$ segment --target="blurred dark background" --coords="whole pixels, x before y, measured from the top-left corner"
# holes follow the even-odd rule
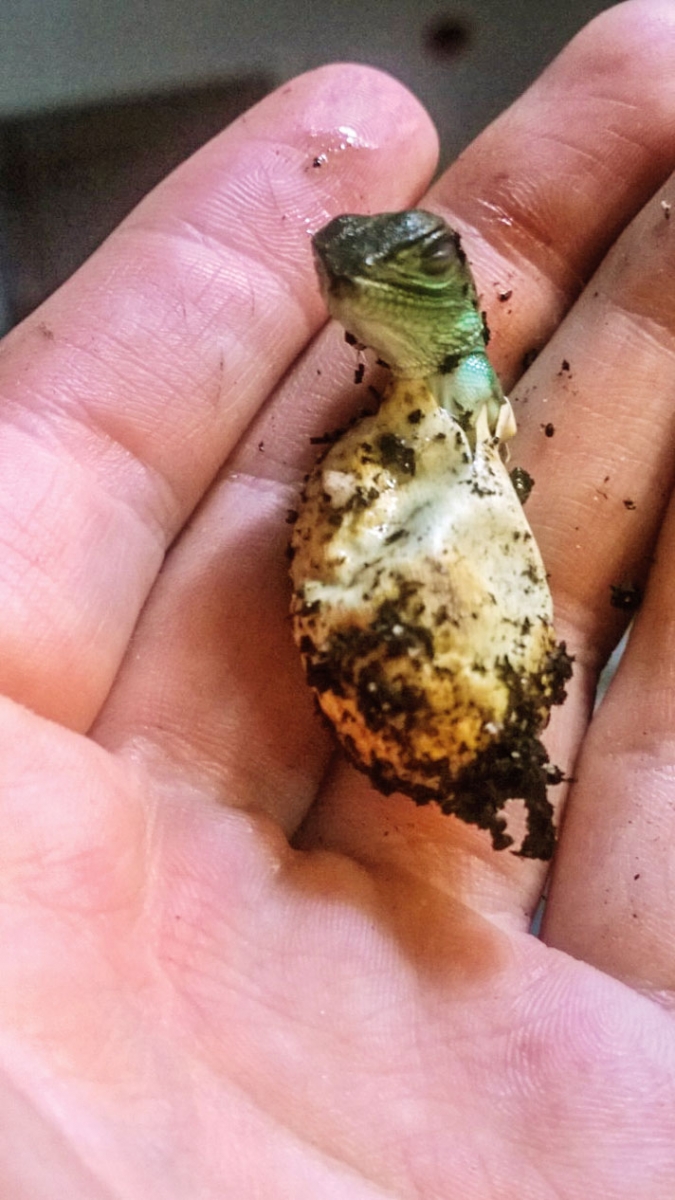
[[[362,61],[384,68],[406,83],[423,100],[440,130],[444,164],[451,160],[491,118],[514,99],[586,21],[610,4],[601,0],[566,0],[564,6],[542,0],[471,0],[446,7],[434,0],[273,0],[260,4],[252,0],[133,0],[12,0],[1,7],[0,64],[0,333],[29,312],[77,267],[145,192],[178,162],[280,82],[310,67],[336,60]]]

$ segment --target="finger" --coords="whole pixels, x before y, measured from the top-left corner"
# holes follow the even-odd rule
[[[170,543],[265,396],[324,318],[309,252],[309,232],[368,193],[376,205],[406,204],[412,188],[422,186],[434,164],[435,136],[420,106],[396,82],[364,67],[324,68],[278,90],[177,171],[136,210],[76,277],[6,340],[0,362],[2,484],[0,490],[1,577],[0,690],[53,717],[79,727],[87,727],[108,690],[141,607]]]
[[[194,762],[231,784],[233,764],[245,759],[246,785],[232,790],[252,802],[279,787],[280,808],[291,828],[317,787],[330,745],[319,723],[312,721],[286,621],[286,568],[281,549],[288,532],[282,522],[296,495],[290,488],[315,454],[307,435],[323,433],[368,399],[367,385],[349,387],[355,360],[345,350],[341,332],[333,328],[320,337],[300,365],[284,381],[233,455],[231,466],[190,531],[204,549],[193,554],[187,543],[177,549],[170,578],[175,601],[159,592],[146,613],[143,631],[145,681],[131,656],[107,713],[103,736],[118,745],[133,742],[140,722],[144,737],[160,756],[173,753],[164,730],[169,729],[187,762],[194,745]],[[215,648],[206,637],[202,642],[203,665],[191,677],[196,685],[186,706],[183,674],[166,670],[166,650],[186,637],[194,608],[184,598],[199,596],[208,611],[223,605],[224,569],[209,569],[205,562],[235,563],[241,554],[241,537],[229,538],[229,527],[239,528],[243,489],[252,501],[256,486],[264,497],[251,520],[259,569],[247,558],[235,607],[238,667],[215,674],[209,662],[223,660],[221,625]],[[653,184],[668,154],[675,111],[675,94],[669,108],[648,89],[646,108],[654,122],[653,143],[660,148],[649,163],[632,152],[635,114],[622,92],[614,102],[617,144],[626,146],[626,161],[618,175],[625,220],[645,190]],[[581,110],[588,102],[589,86],[579,67],[592,59],[596,81],[603,75],[602,45],[611,62],[619,45],[632,44],[631,77],[616,84],[619,92],[636,84],[652,51],[648,33],[640,43],[629,7],[620,26],[612,23],[610,40],[601,25],[591,26],[586,37],[566,51],[571,111]],[[527,164],[521,142],[540,117],[544,128],[561,103],[557,73],[550,73],[519,102],[525,113],[519,120],[515,109],[502,128],[505,146],[498,139],[499,161]],[[606,107],[583,122],[584,152],[573,155],[590,177],[576,181],[580,197],[591,192],[609,222],[615,219],[617,197],[598,186],[607,172],[602,153],[606,140]],[[494,857],[478,833],[440,816],[431,834],[434,813],[423,815],[429,853],[449,863],[448,843],[466,848],[469,836],[474,853],[488,861],[487,889],[495,889]],[[228,722],[234,695],[249,696],[246,680],[267,681],[274,698],[266,708],[261,681],[256,697],[266,718],[253,745],[265,769],[256,776],[254,758],[237,722],[235,738]],[[598,253],[592,238],[582,243],[571,205],[566,221],[552,218],[551,239],[559,238],[562,259],[577,245],[576,274],[568,273],[564,307],[572,301],[578,277],[590,272]],[[556,716],[552,753],[565,765],[585,723],[592,687],[591,679]],[[313,825],[314,836],[328,843],[352,824],[347,808],[363,791],[350,771],[339,788],[331,784],[332,801]],[[513,910],[514,887],[523,910],[532,906],[541,886],[541,871],[504,854],[497,856]],[[479,177],[481,166],[490,180],[497,154],[479,141],[462,159],[459,179]],[[504,340],[515,363],[527,348],[528,329],[510,326],[512,305],[497,305]],[[383,838],[381,806],[361,806],[380,853],[394,841],[389,826]],[[537,290],[544,326],[560,309],[561,282],[553,279],[548,290]],[[267,620],[277,631],[279,652],[271,659],[254,604],[268,594]],[[408,801],[391,798],[384,805],[395,826],[423,818]],[[558,442],[543,439],[533,400],[523,407],[523,424],[534,421],[533,444],[544,440],[549,449]],[[569,166],[562,150],[558,156],[562,180]],[[227,584],[237,592],[235,566],[228,571]],[[532,265],[533,286],[538,289],[542,270]],[[448,195],[453,188],[453,168],[443,185]],[[675,57],[675,30],[671,26],[670,57]],[[412,858],[427,872],[420,848]],[[528,260],[521,254],[513,262],[524,271]],[[557,358],[552,383],[562,385]],[[349,386],[334,384],[340,369]],[[192,734],[203,727],[209,730],[206,740]],[[573,477],[575,467],[568,462],[564,469]],[[262,737],[271,753],[261,754]],[[661,156],[657,172],[650,164]],[[542,196],[542,220],[548,208]],[[472,243],[480,262],[480,245]],[[544,357],[536,369],[544,372]]]
[[[675,425],[672,397],[675,381],[675,287],[671,281],[675,258],[675,228],[670,221],[670,207],[675,200],[675,180],[670,180],[618,240],[576,305],[516,393],[516,409],[525,417],[517,454],[537,481],[528,508],[550,575],[559,620],[572,634],[581,654],[597,671],[628,622],[632,588],[636,595],[648,569],[655,537],[673,484]]]
[[[543,932],[547,941],[639,988],[659,994],[663,1002],[675,1004],[675,874],[673,870],[675,838],[675,751],[673,718],[675,690],[675,612],[672,565],[675,553],[675,506],[671,505],[658,545],[646,595],[617,674],[592,723],[576,773],[578,781],[571,794]]]
[[[304,681],[288,618],[288,526],[283,519],[293,496],[290,489],[242,476],[227,479],[215,489],[189,531],[170,554],[158,586],[151,597],[112,692],[91,732],[108,749],[137,762],[162,779],[169,772],[206,796],[234,807],[266,812],[291,833],[312,801],[333,742],[315,717],[311,695]]]
[[[319,335],[246,432],[188,530],[172,550],[141,619],[129,652],[91,734],[110,750],[149,762],[155,771],[177,773],[193,781],[200,791],[233,806],[266,811],[291,835],[306,814],[335,745],[306,684],[290,629],[288,557],[291,518],[298,501],[300,482],[317,455],[316,438],[352,417],[354,402],[352,389],[334,389],[334,375],[353,379],[354,353],[334,323]],[[358,389],[364,401],[373,401],[365,384]]]

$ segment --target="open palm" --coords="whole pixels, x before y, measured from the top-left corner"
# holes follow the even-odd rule
[[[421,108],[397,83],[364,67],[327,67],[282,88],[204,149],[144,202],[75,278],[6,340],[0,354],[0,815],[0,1193],[8,1199],[371,1200],[668,1200],[675,1192],[674,858],[675,516],[667,509],[675,468],[675,195],[675,20],[670,0],[633,0],[593,23],[528,93],[475,143],[423,199],[461,230],[493,332],[493,362],[510,387],[532,348],[541,353],[512,392],[521,430],[514,455],[537,480],[528,511],[551,575],[559,632],[576,656],[574,687],[551,727],[552,758],[575,772],[541,940],[527,931],[544,884],[545,865],[492,850],[486,835],[400,797],[380,798],[341,759],[313,711],[287,624],[286,518],[314,452],[310,441],[365,404],[368,382],[353,386],[354,354],[325,318],[313,277],[308,235],[337,212],[394,209],[420,202],[434,165],[435,137]],[[623,666],[582,744],[599,669],[627,617],[610,603],[613,586],[644,586],[646,595]]]

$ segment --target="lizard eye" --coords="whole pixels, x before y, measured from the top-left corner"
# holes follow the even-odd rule
[[[424,249],[421,258],[421,264],[425,272],[430,275],[438,275],[443,273],[450,265],[458,260],[457,245],[455,239],[449,236],[435,239],[431,246]]]

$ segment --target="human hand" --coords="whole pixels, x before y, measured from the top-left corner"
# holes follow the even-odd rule
[[[291,83],[239,121],[154,192],[74,279],[6,340],[0,358],[1,723],[0,942],[0,1192],[9,1200],[137,1198],[520,1200],[667,1200],[675,1189],[675,1064],[672,833],[673,516],[666,511],[673,473],[675,306],[675,195],[666,181],[675,163],[675,20],[668,0],[639,0],[601,16],[423,198],[436,146],[426,117],[398,84],[362,67],[330,67]],[[338,211],[402,208],[421,201],[441,211],[463,234],[493,331],[492,361],[510,388],[529,349],[545,347],[512,394],[520,427],[514,456],[537,480],[527,511],[551,574],[559,633],[577,656],[573,689],[551,728],[552,759],[572,767],[589,718],[597,671],[625,619],[610,604],[610,585],[644,576],[656,543],[655,562],[629,651],[583,746],[555,866],[542,941],[527,933],[546,867],[492,850],[486,835],[400,797],[380,798],[342,762],[316,718],[289,633],[285,518],[314,452],[308,441],[363,404],[340,329],[324,330],[307,236]]]

